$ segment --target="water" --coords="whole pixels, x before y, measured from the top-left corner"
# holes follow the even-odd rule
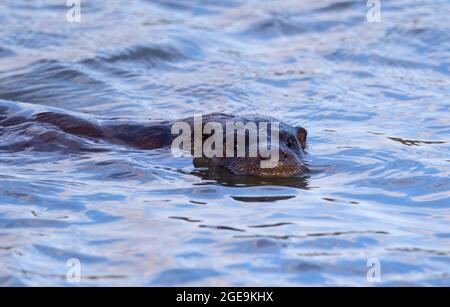
[[[381,285],[450,285],[450,183],[449,179],[450,89],[450,6],[448,1],[382,1],[382,23],[368,23],[366,1],[282,1],[236,0],[82,1],[82,23],[67,23],[65,1],[0,1],[0,99],[54,107],[82,113],[139,120],[173,119],[204,112],[261,113],[309,129],[308,163],[314,171],[302,179],[269,181],[243,179],[194,168],[189,158],[175,159],[168,150],[138,151],[111,145],[107,151],[81,154],[22,152],[0,152],[0,285],[66,285],[67,260],[77,258],[81,263],[81,285],[273,285],[373,285],[367,281],[368,259],[375,258],[381,262]]]

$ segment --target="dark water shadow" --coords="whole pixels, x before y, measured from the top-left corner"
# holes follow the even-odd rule
[[[222,168],[198,168],[188,173],[188,174],[196,176],[202,179],[204,181],[196,185],[219,185],[229,187],[246,187],[269,186],[282,186],[305,190],[309,189],[308,184],[309,176],[282,178],[283,177],[273,178],[268,178],[249,176],[237,176]]]
[[[295,195],[287,195],[285,196],[258,196],[254,197],[248,196],[231,196],[234,200],[247,203],[253,203],[268,202],[273,203],[279,201],[295,198]]]
[[[335,2],[315,10],[317,12],[340,12],[347,9],[351,8],[357,5],[361,6],[361,2],[359,1],[342,1],[340,2]]]
[[[445,141],[432,141],[416,140],[404,139],[397,137],[388,137],[388,139],[401,143],[404,145],[409,146],[416,146],[427,145],[440,144],[444,144],[447,142]]]

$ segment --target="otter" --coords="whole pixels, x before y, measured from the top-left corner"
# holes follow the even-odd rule
[[[171,146],[177,135],[172,134],[172,128],[174,121],[151,121],[143,123],[116,119],[107,119],[46,107],[0,100],[0,150],[18,151],[25,150],[50,151],[89,151],[104,150],[96,144],[104,142],[126,146],[142,150],[152,150]],[[279,123],[279,139],[278,144],[270,144],[278,148],[279,160],[277,167],[267,168],[262,168],[260,162],[266,159],[259,154],[254,157],[209,157],[203,156],[193,158],[194,167],[219,168],[224,169],[235,175],[263,177],[290,177],[302,175],[308,169],[303,161],[306,146],[307,130],[302,127],[295,127],[270,117],[250,115],[242,116],[219,113],[214,113],[203,116],[202,126],[210,122],[219,123],[224,126],[229,122],[241,122],[245,124],[251,122]],[[179,120],[188,123],[192,128],[194,124],[193,117]],[[248,153],[250,144],[246,143],[245,153]],[[209,136],[203,135],[202,143]]]

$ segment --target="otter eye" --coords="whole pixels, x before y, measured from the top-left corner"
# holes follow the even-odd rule
[[[291,138],[287,139],[287,146],[288,148],[292,148],[293,147],[293,143]]]

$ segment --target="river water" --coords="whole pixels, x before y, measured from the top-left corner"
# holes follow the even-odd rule
[[[94,115],[138,120],[171,119],[216,111],[235,114],[260,113],[309,129],[307,161],[312,171],[302,178],[272,181],[213,174],[203,169],[195,169],[190,158],[174,158],[168,150],[142,151],[111,145],[107,151],[87,153],[0,152],[0,286],[74,285],[65,276],[80,264],[81,282],[75,285],[220,286],[270,286],[333,285],[337,286],[450,285],[450,46],[449,1],[381,1],[381,23],[368,22],[366,1],[158,0],[81,1],[81,22],[68,22],[66,0],[32,1],[0,0],[0,99],[10,102],[23,102]],[[366,275],[379,277],[378,284]],[[8,137],[0,132],[0,143]]]

